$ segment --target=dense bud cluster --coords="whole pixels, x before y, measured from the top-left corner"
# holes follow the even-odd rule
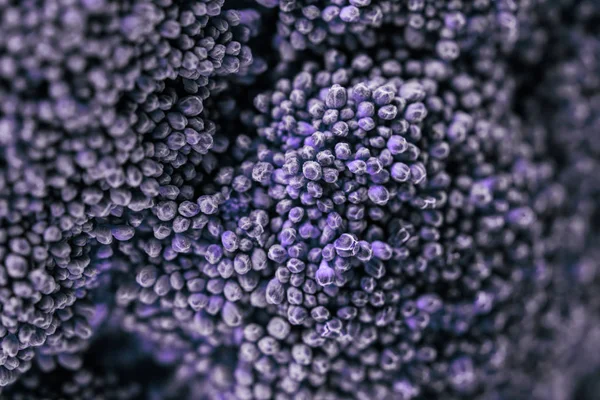
[[[96,260],[109,258],[114,250],[110,246],[133,238],[136,227],[154,213],[159,220],[170,222],[175,198],[191,199],[205,169],[210,170],[216,156],[206,156],[211,148],[220,151],[224,138],[215,146],[215,124],[201,116],[205,99],[228,84],[219,77],[242,71],[248,75],[253,56],[245,44],[256,29],[256,12],[221,11],[222,2],[212,1],[178,6],[167,1],[148,3],[46,1],[20,5],[2,4],[3,37],[0,42],[1,62],[0,140],[3,154],[0,181],[0,242],[2,246],[2,358],[0,364],[0,384],[5,386],[30,367],[34,348],[40,347],[41,358],[58,354],[58,362],[73,368],[79,368],[77,353],[93,332],[88,320],[94,316],[94,306],[87,300],[87,290],[95,285]]]
[[[502,0],[498,1],[480,0],[471,2],[422,0],[396,1],[392,0],[345,0],[323,1],[301,0],[256,0],[260,5],[277,10],[277,30],[274,39],[284,60],[294,58],[297,51],[311,50],[321,52],[333,47],[354,51],[360,48],[374,48],[382,34],[397,34],[396,44],[415,51],[432,51],[445,61],[451,62],[459,57],[461,53],[476,53],[490,44],[504,52],[510,51],[517,41],[519,32],[519,16],[528,15],[531,5],[529,1]]]
[[[498,92],[484,93],[485,84],[510,85],[510,81],[488,82],[485,77],[459,72],[434,59],[420,63],[400,56],[387,60],[385,50],[375,56],[376,62],[364,54],[347,61],[345,55],[331,50],[324,56],[324,68],[309,62],[295,78],[277,81],[276,90],[256,96],[254,106],[261,112],[253,118],[259,136],[268,144],[251,171],[259,186],[268,184],[270,197],[279,202],[272,206],[278,216],[270,227],[276,237],[267,254],[277,269],[266,290],[266,303],[286,307],[289,325],[302,325],[304,343],[329,355],[327,348],[336,342],[332,362],[346,358],[345,367],[355,365],[361,371],[354,379],[345,368],[330,370],[331,379],[346,396],[356,392],[361,396],[402,396],[410,399],[422,395],[474,392],[485,375],[502,364],[507,320],[526,318],[522,310],[506,311],[527,298],[526,291],[537,285],[528,271],[544,272],[542,243],[543,218],[562,202],[563,192],[547,184],[553,173],[550,163],[536,161],[535,150],[523,138],[518,118],[497,102]],[[363,353],[371,354],[373,366],[358,361]],[[257,176],[256,170],[269,171],[270,183]],[[401,365],[410,359],[412,367],[399,376]],[[469,374],[467,380],[453,374]]]
[[[549,258],[553,272],[545,307],[537,317],[528,322],[529,327],[516,343],[512,372],[508,377],[500,396],[518,399],[590,399],[597,396],[597,389],[591,384],[597,380],[597,369],[600,364],[596,350],[599,303],[597,298],[598,272],[597,252],[599,204],[597,198],[600,187],[592,172],[598,162],[598,117],[600,110],[597,97],[600,54],[597,25],[600,14],[600,8],[594,1],[539,2],[535,17],[522,23],[523,32],[515,56],[515,76],[522,81],[522,93],[535,93],[519,99],[519,112],[533,127],[531,133],[537,143],[556,160],[558,168],[558,180],[567,194],[560,212],[556,216],[547,245],[551,249]],[[541,79],[532,81],[524,70],[537,70]]]
[[[267,0],[228,2],[221,0],[0,0],[0,384],[13,399],[324,399],[565,399],[592,386],[583,379],[597,367],[598,296],[597,255],[600,182],[593,173],[600,160],[599,128],[600,8],[592,1],[550,1],[340,0]]]

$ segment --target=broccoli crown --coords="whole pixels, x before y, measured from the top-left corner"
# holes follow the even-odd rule
[[[594,0],[230,0],[0,0],[0,394],[16,400],[67,399],[170,399],[283,400],[388,399],[575,400],[592,395],[598,367],[600,202],[600,134],[600,6]]]

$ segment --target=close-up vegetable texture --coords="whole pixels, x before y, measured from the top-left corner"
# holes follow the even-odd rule
[[[596,0],[0,0],[0,398],[10,400],[313,400],[600,400],[600,1]]]

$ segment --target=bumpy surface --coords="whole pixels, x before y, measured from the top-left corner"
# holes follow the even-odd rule
[[[598,395],[596,378],[600,369],[599,269],[600,217],[600,5],[593,0],[0,0],[0,397],[18,400],[65,399],[174,399],[307,400],[368,399],[593,400]]]

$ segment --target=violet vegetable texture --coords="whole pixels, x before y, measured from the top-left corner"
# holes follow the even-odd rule
[[[19,400],[65,399],[364,400],[594,400],[599,398],[600,344],[600,178],[600,3],[589,0],[0,0],[0,398]]]

